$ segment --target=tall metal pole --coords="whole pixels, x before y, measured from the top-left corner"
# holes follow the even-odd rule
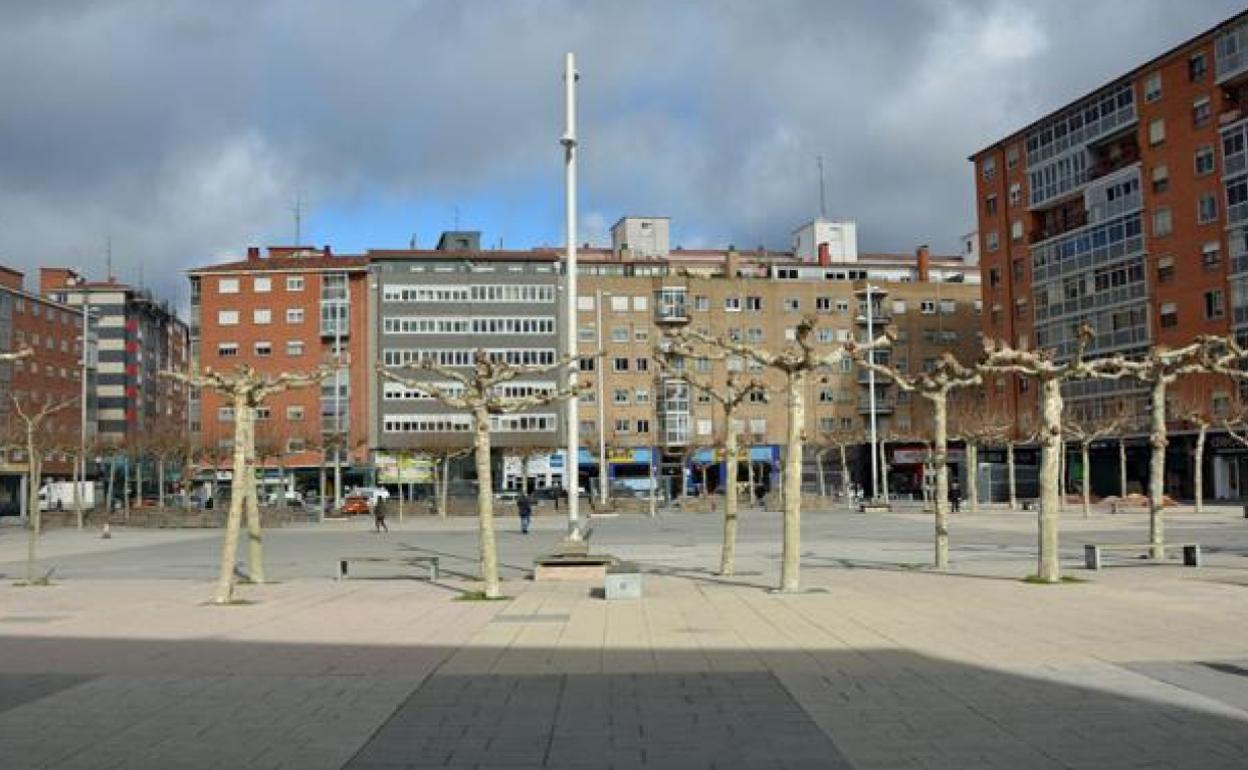
[[[879,476],[876,403],[876,385],[874,369],[868,367],[869,407],[871,458],[872,499],[878,499],[879,493]],[[867,286],[866,307],[868,346],[874,341],[872,300],[873,288],[868,282]],[[869,350],[869,354],[874,362],[874,350]]]
[[[83,492],[82,488],[85,484],[85,473],[88,408],[88,379],[87,372],[89,349],[89,295],[84,287],[82,291],[82,317],[80,375],[80,436],[79,455],[74,499],[75,503],[77,527],[81,529],[83,525]]]
[[[567,352],[569,356],[577,356],[577,250],[576,151],[577,147],[576,128],[575,88],[577,77],[574,54],[570,52],[565,56],[565,133],[561,140],[565,153],[566,221],[566,283],[565,300],[566,304],[565,329]],[[565,487],[567,491],[568,530],[567,537],[571,540],[580,540],[579,515],[579,400],[575,395],[578,365],[575,361],[568,369],[567,384],[573,394],[566,402],[567,459],[565,465]]]
[[[604,366],[598,373],[597,380],[598,419],[599,425],[599,467],[600,503],[605,508],[608,503],[608,470],[606,452],[605,427],[605,378],[606,370]],[[599,290],[596,293],[597,331],[597,348],[600,353],[603,349],[603,325],[602,303],[604,296],[611,296]],[[605,358],[599,360],[605,361]]]
[[[334,396],[335,424],[334,439],[332,443],[334,454],[334,475],[335,511],[342,507],[342,478],[341,455],[342,444],[345,444],[342,434],[341,406],[340,399],[341,385],[340,381],[342,366],[341,335],[342,327],[338,310],[341,305],[335,303],[334,308],[334,335],[335,357]],[[347,291],[346,281],[344,277],[343,291]],[[283,478],[283,490],[286,482]]]

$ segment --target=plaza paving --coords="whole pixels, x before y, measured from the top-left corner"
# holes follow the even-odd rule
[[[267,532],[269,585],[240,588],[250,605],[207,607],[220,537],[216,531],[129,531],[118,528],[107,542],[91,532],[51,531],[41,545],[44,569],[54,568],[52,588],[19,588],[25,539],[21,530],[0,527],[0,768],[399,768],[403,767],[1248,768],[1248,520],[1231,508],[1170,516],[1169,539],[1206,545],[1206,565],[1198,570],[1114,555],[1101,573],[1082,570],[1081,543],[1145,540],[1146,516],[1069,513],[1062,523],[1066,573],[1089,582],[1037,587],[1017,579],[1034,570],[1034,519],[1030,514],[999,512],[954,517],[951,572],[929,572],[931,518],[917,512],[867,516],[840,511],[807,513],[803,527],[803,594],[777,596],[779,516],[747,512],[736,578],[716,577],[719,519],[710,513],[594,519],[593,548],[639,562],[647,570],[644,600],[606,603],[582,584],[535,583],[521,578],[562,533],[561,522],[544,518],[527,538],[514,531],[514,518],[499,517],[507,602],[457,602],[476,570],[474,521],[410,520],[378,536],[363,522],[336,522]],[[438,583],[407,579],[386,565],[365,566],[342,584],[331,580],[336,555],[437,553],[446,574]]]

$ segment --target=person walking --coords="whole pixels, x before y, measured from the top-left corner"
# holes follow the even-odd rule
[[[531,522],[532,514],[532,504],[526,492],[521,492],[517,499],[517,507],[521,525],[521,534],[528,534]]]
[[[375,525],[375,532],[380,533],[384,531],[388,533],[388,527],[385,520],[385,512],[383,507],[379,502],[373,506],[373,513]]]
[[[949,489],[949,501],[951,505],[951,513],[960,513],[961,492],[959,480],[955,477],[950,480]]]

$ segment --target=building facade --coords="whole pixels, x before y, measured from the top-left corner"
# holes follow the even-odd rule
[[[153,433],[185,435],[188,416],[188,394],[185,385],[160,375],[163,370],[184,371],[189,363],[189,329],[167,302],[156,300],[149,291],[111,280],[94,283],[70,268],[40,268],[40,294],[81,311],[84,301],[98,328],[98,372],[94,387],[98,419],[98,437],[101,443],[117,447],[136,442]]]
[[[72,306],[25,291],[23,273],[0,266],[0,351],[8,352],[29,348],[33,355],[16,361],[0,363],[0,426],[5,443],[0,452],[0,515],[16,515],[24,511],[27,468],[24,447],[25,424],[17,409],[30,415],[48,406],[70,402],[68,406],[48,415],[37,436],[44,452],[43,479],[70,480],[74,474],[74,460],[84,439],[90,445],[96,432],[95,321]],[[86,339],[86,368],[87,400],[83,402],[83,340]]]
[[[979,250],[983,266],[984,334],[1021,346],[1053,350],[1060,358],[1072,354],[1078,328],[1087,323],[1096,333],[1088,353],[1138,355],[1152,347],[1185,345],[1200,334],[1248,333],[1248,115],[1244,111],[1248,90],[1248,14],[1239,14],[986,147],[971,157],[975,170]],[[1073,414],[1095,416],[1121,403],[1137,413],[1144,408],[1148,394],[1136,383],[1100,381],[1070,384],[1065,391]],[[1017,415],[1023,432],[1035,421],[1036,393],[1026,379],[1000,376],[990,384]],[[1176,399],[1206,399],[1212,408],[1231,397],[1232,385],[1212,378],[1186,378],[1175,388]],[[1175,491],[1184,495],[1194,470],[1178,456]],[[1220,476],[1227,476],[1226,457],[1214,460]]]
[[[307,372],[324,365],[335,371],[321,386],[291,390],[272,396],[256,417],[258,459],[267,469],[263,485],[269,494],[281,489],[313,490],[332,495],[346,486],[366,483],[369,473],[367,370],[369,365],[366,292],[367,262],[363,257],[333,255],[329,248],[271,247],[262,255],[260,248],[249,248],[247,259],[190,269],[192,356],[197,368],[227,371],[244,363],[263,373]],[[199,481],[227,480],[235,417],[232,404],[218,393],[203,390],[193,394],[190,425],[206,456],[203,465],[211,471]]]

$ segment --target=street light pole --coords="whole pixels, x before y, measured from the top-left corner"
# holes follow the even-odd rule
[[[597,388],[599,435],[599,489],[600,503],[605,508],[608,503],[608,481],[605,430],[605,378],[606,370],[605,365],[598,372],[597,383]],[[602,304],[604,297],[611,297],[610,293],[599,290],[596,292],[597,332],[597,348],[600,353],[603,349],[603,323]],[[599,360],[605,364],[605,357]]]
[[[879,479],[876,398],[875,370],[868,366],[869,410],[871,457],[872,499],[878,499],[879,493]],[[866,301],[867,335],[867,344],[870,345],[874,339],[872,300],[873,288],[868,282]],[[868,348],[868,354],[875,360],[873,349]]]
[[[574,541],[581,540],[579,523],[579,400],[575,394],[578,372],[577,345],[577,247],[576,152],[577,148],[576,127],[575,86],[578,75],[576,71],[574,53],[568,52],[565,58],[565,132],[561,140],[565,153],[566,221],[566,293],[565,337],[567,353],[573,359],[567,373],[567,384],[571,395],[566,404],[567,459],[565,465],[568,519],[567,538]]]
[[[89,296],[84,285],[81,296],[82,316],[80,375],[80,431],[79,454],[74,498],[77,528],[83,529],[83,489],[86,479],[86,451],[88,412],[88,378],[87,374],[89,337]]]

